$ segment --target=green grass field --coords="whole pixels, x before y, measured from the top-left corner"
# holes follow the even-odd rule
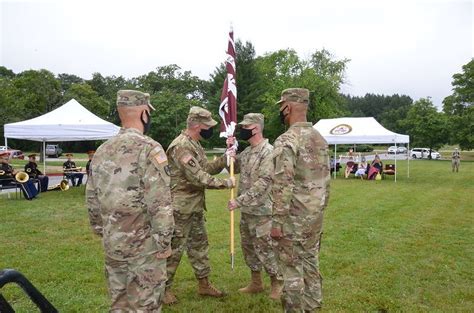
[[[330,202],[325,215],[325,229],[321,254],[321,270],[324,277],[324,312],[473,312],[474,304],[474,204],[474,162],[462,162],[460,173],[451,173],[450,161],[422,161],[418,160],[411,162],[410,179],[406,177],[406,162],[398,162],[399,176],[396,184],[391,176],[382,181],[363,181],[353,178],[332,180]],[[83,187],[64,192],[49,192],[32,201],[9,199],[0,194],[0,268],[14,268],[25,274],[61,312],[107,312],[108,300],[103,267],[103,253],[99,238],[93,236],[89,228]],[[249,277],[249,271],[243,260],[238,237],[238,213],[236,217],[236,268],[231,272],[228,249],[229,215],[225,207],[229,191],[209,191],[207,197],[207,223],[210,240],[211,280],[230,295],[223,299],[200,298],[196,293],[196,282],[187,258],[183,258],[173,287],[180,301],[178,305],[164,308],[164,312],[281,312],[280,305],[267,299],[269,279],[265,277],[267,289],[264,294],[253,296],[238,294],[237,289],[245,285]],[[0,291],[14,306],[17,312],[36,312],[35,308],[17,286],[9,284]]]

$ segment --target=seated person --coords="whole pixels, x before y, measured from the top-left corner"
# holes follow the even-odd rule
[[[360,162],[356,171],[355,174],[356,177],[361,177],[362,180],[363,178],[366,173],[368,164],[367,163],[365,157],[362,157],[361,162]]]
[[[25,172],[29,175],[30,179],[38,179],[40,183],[40,187],[42,193],[48,190],[48,186],[49,180],[48,176],[43,175],[43,174],[38,168],[38,166],[36,162],[36,154],[32,154],[28,156],[30,162],[26,164],[24,168]]]
[[[77,168],[75,163],[72,159],[73,154],[70,153],[66,154],[67,158],[67,161],[63,163],[63,167],[65,174],[66,177],[72,181],[72,185],[75,186],[80,186],[82,183],[83,175],[84,177],[83,173],[79,173],[80,168]],[[77,185],[76,183],[76,179],[78,179]]]
[[[353,171],[354,167],[355,164],[352,155],[347,162],[346,164],[345,173],[345,178],[348,178],[351,172]]]
[[[9,163],[9,152],[0,152],[0,183],[2,186],[15,185],[15,181],[14,176],[17,173]]]
[[[31,200],[37,196],[38,192],[32,181],[21,182],[17,182],[15,176],[18,172],[9,164],[9,152],[4,152],[0,154],[0,160],[1,164],[0,169],[0,184],[3,186],[19,186],[24,195],[26,200]]]
[[[375,178],[377,174],[382,172],[383,166],[383,164],[378,155],[379,154],[376,154],[374,159],[371,164],[368,175],[368,179],[375,179]]]

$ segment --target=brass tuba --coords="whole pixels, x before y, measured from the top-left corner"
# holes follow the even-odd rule
[[[21,172],[18,172],[15,176],[15,180],[20,183],[24,183],[28,181],[29,179],[29,175],[25,172],[19,171]]]
[[[55,190],[67,191],[69,189],[69,185],[68,180],[64,179],[59,183],[59,184],[48,187],[48,191]]]

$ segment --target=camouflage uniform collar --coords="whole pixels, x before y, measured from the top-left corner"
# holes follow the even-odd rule
[[[125,133],[131,132],[143,135],[144,134],[137,129],[135,128],[124,128],[122,127],[119,132],[120,133],[122,134]]]
[[[295,127],[312,127],[312,123],[310,122],[298,122],[294,123],[294,124],[290,126],[290,128]]]
[[[186,130],[182,130],[181,133],[181,135],[185,137],[191,144],[197,147],[201,147],[202,148],[201,144],[200,144],[199,140],[196,140],[192,138],[189,134],[187,134]]]
[[[253,147],[251,145],[251,150],[258,151],[262,149],[262,147],[263,147],[268,143],[268,139],[265,139],[261,141],[257,146]]]
[[[186,131],[186,129],[181,131],[181,135],[185,136],[188,140],[194,143],[198,143],[200,146],[200,144],[199,140],[196,140],[191,137]]]

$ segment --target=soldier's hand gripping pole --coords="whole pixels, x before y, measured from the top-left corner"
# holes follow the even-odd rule
[[[232,271],[234,268],[234,210],[230,210],[230,249],[231,265]],[[234,176],[234,158],[230,157],[230,177],[233,178]],[[234,200],[235,196],[234,195],[235,189],[235,185],[231,190],[230,196],[230,200]]]

